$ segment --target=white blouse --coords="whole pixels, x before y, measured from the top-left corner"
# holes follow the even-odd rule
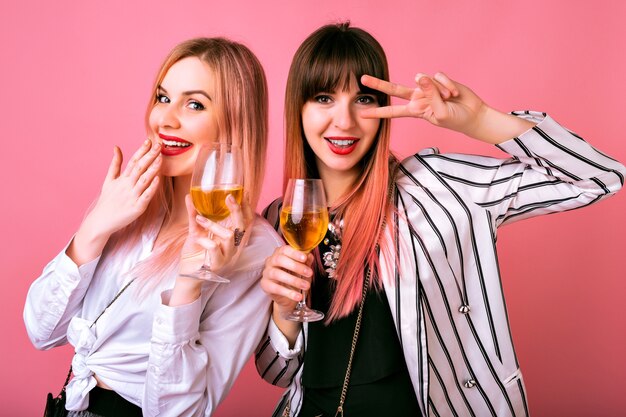
[[[90,330],[90,325],[125,284],[132,278],[127,272],[152,252],[156,231],[142,237],[142,242],[126,254],[104,252],[101,257],[79,267],[65,254],[65,248],[45,268],[41,276],[31,285],[25,305],[24,318],[29,337],[37,349],[48,349],[68,342],[76,348],[72,364],[74,377],[68,385],[66,407],[70,410],[85,410],[89,402],[89,392],[96,384],[94,373],[104,383],[130,402],[142,407],[144,416],[185,416],[210,415],[223,399],[263,335],[270,314],[270,301],[258,284],[265,260],[282,242],[272,227],[258,216],[248,231],[251,235],[247,245],[233,266],[220,272],[232,281],[228,284],[204,283],[200,298],[188,305],[173,307],[166,306],[176,277],[174,272],[147,295],[138,296],[138,283],[133,283],[111,306]]]

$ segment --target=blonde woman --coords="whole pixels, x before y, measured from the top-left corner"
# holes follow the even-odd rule
[[[48,349],[68,342],[74,346],[73,378],[67,387],[67,408],[72,416],[187,416],[210,415],[225,396],[262,335],[269,312],[269,300],[258,286],[264,260],[281,242],[271,227],[253,212],[261,189],[267,140],[267,92],[264,72],[258,60],[246,46],[221,38],[198,38],[181,43],[171,51],[158,73],[146,113],[147,138],[122,170],[122,154],[117,146],[99,197],[67,246],[47,266],[28,292],[24,315],[29,337],[38,349]],[[226,223],[218,224],[197,215],[188,195],[194,162],[201,145],[217,141],[239,145],[244,155],[244,202],[241,208],[230,195],[226,200],[232,214]],[[209,251],[214,269],[232,281],[222,285],[178,275],[199,268],[205,251]],[[94,327],[89,327],[104,308],[129,281],[130,285],[98,320]]]
[[[615,193],[624,184],[624,166],[599,152],[544,114],[533,112],[504,114],[486,105],[472,90],[440,73],[433,76],[418,74],[414,88],[389,83],[386,57],[380,44],[365,30],[342,24],[321,27],[304,41],[293,58],[287,82],[285,178],[322,178],[333,221],[315,257],[283,245],[267,260],[261,284],[273,300],[273,312],[266,337],[257,349],[257,368],[265,380],[287,389],[274,415],[289,416],[415,416],[526,416],[528,411],[523,380],[513,348],[500,281],[495,245],[496,227],[525,218],[583,207]],[[512,156],[508,160],[466,155],[441,155],[436,148],[428,148],[401,162],[389,151],[391,117],[415,117],[495,145]],[[310,290],[312,307],[326,314],[327,320],[303,325],[283,319],[301,298],[300,290]],[[282,201],[276,200],[266,211],[267,218],[276,225]],[[406,101],[390,107],[390,95]]]

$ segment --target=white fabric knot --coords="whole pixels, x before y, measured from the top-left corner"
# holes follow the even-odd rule
[[[93,347],[96,338],[89,321],[76,317],[71,320],[67,334],[68,341],[75,347],[75,354],[72,361],[72,371],[74,376],[67,386],[66,391],[66,409],[74,411],[86,410],[88,404],[88,394],[97,382],[93,376],[93,372],[87,367],[87,357]]]
[[[77,354],[79,353],[85,355],[89,353],[95,343],[96,337],[92,329],[90,328],[91,322],[74,316],[70,323],[67,334],[68,341],[73,345]]]
[[[82,354],[76,353],[72,360],[72,369],[74,376],[74,378],[83,379],[88,377],[92,374],[86,364],[86,357]]]

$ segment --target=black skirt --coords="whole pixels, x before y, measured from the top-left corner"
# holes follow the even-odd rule
[[[109,417],[142,417],[142,411],[140,407],[128,401],[114,391],[95,386],[89,393],[89,405],[86,411],[89,413],[88,416]]]

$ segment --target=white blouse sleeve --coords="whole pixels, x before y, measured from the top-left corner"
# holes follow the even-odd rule
[[[155,314],[143,407],[145,416],[187,416],[210,415],[232,387],[235,380],[263,336],[270,314],[270,300],[260,287],[259,282],[265,259],[282,242],[265,221],[258,221],[254,230],[257,236],[252,235],[248,245],[237,261],[237,270],[227,275],[231,282],[227,284],[208,283],[203,286],[202,297],[188,305],[173,307],[166,306],[171,291],[164,292],[162,296],[163,303]]]
[[[26,300],[24,312],[24,320],[30,340],[37,349],[49,349],[66,343],[66,333],[70,321],[81,309],[84,296],[100,259],[100,257],[78,267],[66,254],[67,245],[44,269],[41,276],[31,284]]]

